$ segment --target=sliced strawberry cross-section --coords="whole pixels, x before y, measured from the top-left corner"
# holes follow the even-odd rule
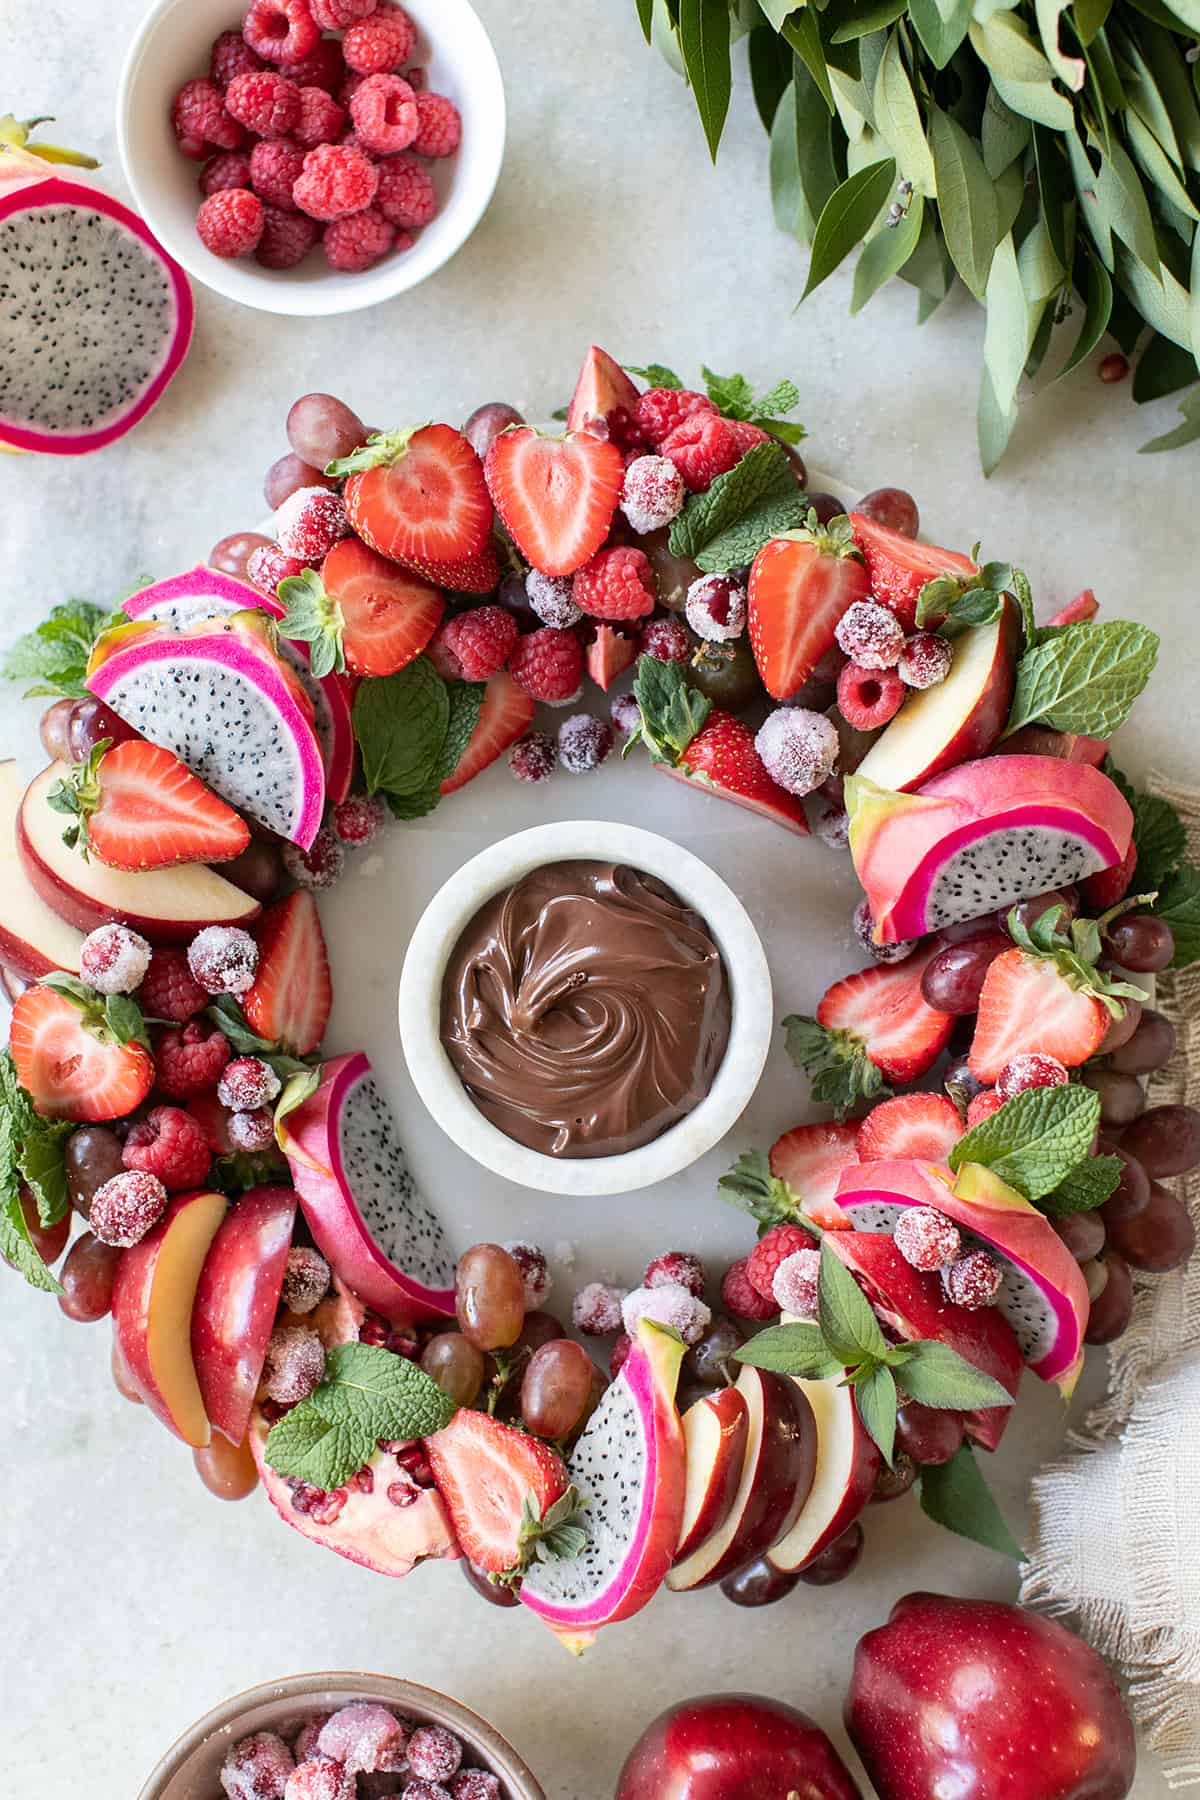
[[[926,1093],[912,1093],[881,1101],[860,1124],[857,1133],[858,1162],[915,1159],[943,1163],[954,1144],[963,1134],[963,1123],[955,1106],[944,1096]]]
[[[1112,1013],[1096,995],[1070,983],[1051,958],[1034,958],[1015,948],[998,956],[988,968],[980,998],[975,1031],[969,1054],[970,1071],[980,1080],[992,1084],[1015,1055],[1036,1053],[1054,1057],[1067,1068],[1077,1067],[1097,1051],[1112,1021]]]
[[[464,436],[449,425],[437,423],[411,431],[381,434],[327,471],[348,476],[343,496],[348,517],[356,533],[373,549],[442,585],[465,591],[483,591],[495,581],[496,565],[491,543],[493,513],[480,461]]]
[[[785,1182],[800,1197],[805,1215],[826,1229],[848,1227],[850,1221],[834,1199],[842,1172],[859,1161],[856,1124],[824,1121],[798,1126],[779,1138],[769,1152],[770,1173]]]
[[[795,1015],[785,1020],[789,1055],[811,1075],[813,1100],[832,1105],[840,1116],[859,1099],[882,1095],[885,1081],[914,1081],[927,1071],[948,1043],[955,1019],[928,1006],[921,989],[922,972],[939,947],[935,939],[899,964],[873,966],[835,982],[821,999],[814,1018]]]
[[[568,1482],[564,1461],[551,1446],[479,1412],[464,1408],[440,1431],[425,1440],[425,1448],[437,1488],[447,1508],[464,1554],[479,1568],[495,1574],[518,1568],[523,1553],[522,1526],[526,1498],[531,1498],[541,1518],[567,1490]]]
[[[332,990],[326,946],[314,897],[310,891],[300,888],[268,909],[255,932],[259,953],[255,982],[243,997],[243,1011],[254,1032],[294,1055],[304,1057],[317,1049],[325,1032],[332,1001]]]
[[[542,436],[530,426],[502,432],[489,449],[485,465],[487,485],[503,523],[527,561],[546,576],[571,576],[597,552],[607,537],[620,496],[625,466],[617,445],[586,432],[574,432],[560,438]]]
[[[249,845],[250,831],[237,812],[216,796],[168,750],[136,737],[95,752],[51,792],[48,804],[76,820],[63,835],[108,866],[123,871],[151,870],[187,863],[225,861],[238,855]]]
[[[784,699],[805,683],[820,660],[834,645],[837,626],[850,605],[868,598],[867,572],[844,517],[822,528],[810,512],[809,525],[771,540],[759,551],[751,567],[748,592],[748,628],[751,646],[763,683],[774,698]]]
[[[866,562],[870,591],[875,600],[894,611],[907,631],[914,630],[919,593],[925,584],[939,576],[948,575],[969,579],[977,574],[977,566],[968,557],[903,535],[858,512],[849,515],[856,543]]]
[[[501,670],[487,682],[479,716],[465,747],[451,774],[440,783],[440,790],[443,795],[457,791],[497,759],[526,733],[533,721],[535,706],[533,698],[520,687],[506,670]]]
[[[26,988],[13,1005],[9,1042],[19,1082],[31,1096],[37,1113],[84,1123],[123,1118],[142,1102],[154,1082],[154,1064],[148,1051],[138,1042],[120,1043],[103,1022],[102,998],[94,995],[95,1007],[42,985]],[[89,992],[77,983],[81,996]]]
[[[311,644],[314,672],[345,668],[360,676],[384,676],[398,672],[423,651],[438,628],[446,608],[442,593],[432,582],[376,552],[356,537],[345,537],[326,554],[319,576],[311,569],[280,584],[280,596],[289,609],[280,626],[285,635],[305,636]]]

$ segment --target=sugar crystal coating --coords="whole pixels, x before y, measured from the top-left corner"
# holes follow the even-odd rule
[[[144,938],[127,926],[113,923],[99,927],[87,935],[80,948],[80,977],[98,992],[107,995],[131,993],[141,984],[151,961],[151,946]]]
[[[913,1206],[905,1208],[895,1226],[894,1239],[897,1248],[911,1266],[921,1271],[930,1272],[946,1268],[961,1252],[961,1239],[957,1225],[933,1206]]]
[[[640,1287],[627,1294],[622,1304],[622,1321],[625,1331],[633,1336],[641,1319],[646,1318],[673,1329],[689,1345],[697,1342],[711,1321],[711,1310],[678,1282],[668,1282],[656,1287]]]
[[[836,727],[826,715],[800,707],[780,707],[768,715],[755,737],[755,746],[769,775],[788,792],[801,796],[811,793],[822,784],[833,771],[840,747]]]

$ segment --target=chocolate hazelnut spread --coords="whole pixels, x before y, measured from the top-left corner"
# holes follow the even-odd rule
[[[721,954],[705,921],[662,882],[629,866],[579,858],[546,864],[489,900],[472,918],[452,951],[442,982],[441,1042],[478,1110],[509,1137],[538,1152],[565,1158],[610,1156],[649,1143],[690,1112],[707,1094],[727,1047],[731,1016],[729,985]]]

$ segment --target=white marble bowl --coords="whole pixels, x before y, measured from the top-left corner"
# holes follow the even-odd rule
[[[764,1065],[773,1028],[772,984],[760,938],[744,907],[726,883],[695,855],[663,836],[620,823],[579,820],[536,827],[505,838],[471,858],[440,889],[422,915],[409,942],[399,988],[400,1038],[415,1087],[433,1117],[452,1140],[493,1173],[544,1193],[603,1195],[638,1190],[677,1174],[714,1146],[734,1125],[755,1091]],[[648,873],[666,883],[705,920],[724,958],[733,1003],[727,1049],[707,1095],[690,1113],[650,1143],[620,1154],[593,1158],[552,1157],[520,1145],[492,1124],[474,1105],[442,1045],[440,1031],[442,980],[448,960],[466,925],[487,900],[539,866],[572,858],[611,860]]]
[[[436,218],[418,233],[412,249],[389,255],[362,275],[330,270],[318,247],[298,268],[271,272],[251,258],[223,260],[207,250],[196,233],[195,220],[201,198],[196,181],[203,165],[185,158],[177,149],[169,117],[173,98],[186,79],[207,75],[211,43],[222,30],[238,27],[246,6],[237,0],[155,0],[131,42],[122,73],[117,102],[117,134],[125,173],[139,211],[158,240],[194,278],[230,299],[275,314],[326,316],[362,309],[410,290],[440,268],[468,239],[490,202],[501,168],[505,136],[505,99],[501,72],[489,37],[468,0],[404,0],[419,33],[417,58],[426,71],[428,88],[451,97],[463,117],[463,140],[455,156],[429,163],[442,203]]]

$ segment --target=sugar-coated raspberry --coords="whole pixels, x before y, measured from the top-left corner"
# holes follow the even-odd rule
[[[350,26],[342,39],[342,53],[348,69],[363,75],[397,70],[410,57],[416,42],[416,27],[402,7],[382,0],[367,18]]]
[[[470,681],[486,681],[503,667],[517,642],[518,634],[517,622],[511,612],[496,604],[488,604],[453,616],[440,627],[437,634],[443,654],[448,653],[457,665],[459,677]]]
[[[195,143],[221,150],[235,150],[241,146],[243,138],[239,123],[227,110],[225,97],[216,82],[201,78],[186,82],[177,93],[172,107],[171,122],[178,144],[190,155],[196,154],[188,147]],[[207,149],[201,148],[200,155],[208,154]]]
[[[509,767],[514,779],[533,784],[541,783],[551,777],[557,765],[558,756],[554,742],[543,733],[533,731],[516,743],[509,753]]]
[[[328,222],[370,207],[378,185],[378,168],[362,150],[343,144],[338,145],[324,144],[307,153],[302,172],[293,189],[293,197],[297,206],[314,218]]]
[[[130,1169],[115,1175],[101,1185],[93,1196],[89,1212],[90,1230],[106,1244],[128,1248],[139,1242],[158,1222],[166,1211],[168,1200],[167,1190],[158,1176],[148,1171]]]
[[[525,1293],[525,1302],[528,1310],[536,1310],[542,1307],[552,1290],[553,1282],[548,1269],[546,1254],[540,1247],[526,1240],[504,1241],[503,1247],[517,1264],[521,1272]]]
[[[707,395],[687,389],[651,388],[639,396],[635,416],[639,431],[646,443],[657,449],[676,428],[695,413],[716,414],[716,408]]]
[[[781,707],[768,715],[755,738],[755,747],[769,775],[788,792],[801,796],[811,793],[821,786],[833,770],[840,746],[836,727],[825,714],[798,707]]]
[[[967,1106],[966,1125],[970,1128],[980,1123],[986,1118],[992,1116],[1004,1103],[994,1088],[984,1090],[972,1098]]]
[[[634,457],[626,466],[621,495],[620,506],[631,528],[640,535],[665,527],[676,517],[682,508],[686,494],[682,476],[670,460],[662,456],[643,454]]]
[[[573,599],[583,614],[604,620],[622,620],[646,617],[654,610],[657,596],[653,569],[644,551],[636,547],[620,545],[599,550],[573,577]]]
[[[509,659],[509,671],[518,685],[534,699],[555,706],[570,704],[578,697],[582,687],[583,651],[573,631],[544,627],[520,638]]]
[[[205,196],[228,189],[249,187],[251,183],[251,159],[249,153],[242,150],[220,152],[205,163],[198,182],[201,193]]]
[[[301,559],[289,556],[275,544],[258,546],[247,560],[247,577],[251,584],[264,594],[272,598],[276,597],[279,583],[285,579],[302,573],[308,564]]]
[[[342,844],[356,848],[364,847],[372,842],[382,830],[389,816],[386,805],[378,795],[354,794],[335,806],[330,813],[330,826],[335,836]]]
[[[230,1112],[226,1127],[229,1138],[235,1149],[252,1154],[267,1149],[274,1141],[274,1120],[272,1110],[266,1105],[252,1109]]]
[[[339,103],[323,88],[316,84],[300,88],[300,105],[299,114],[293,133],[296,143],[308,150],[320,144],[338,142],[345,127],[345,112]]]
[[[424,165],[410,154],[390,155],[382,165],[375,204],[389,222],[406,230],[418,229],[429,223],[438,210],[438,197],[432,178]]]
[[[582,713],[567,718],[559,728],[557,742],[558,758],[563,769],[572,774],[591,772],[603,763],[612,749],[613,734],[610,726],[590,714]]]
[[[818,1290],[821,1258],[818,1250],[802,1249],[783,1259],[776,1270],[772,1286],[772,1298],[780,1310],[805,1320],[816,1320],[819,1312]]]
[[[223,1071],[217,1085],[217,1097],[221,1104],[234,1110],[246,1110],[265,1105],[277,1098],[281,1090],[280,1078],[268,1062],[258,1056],[240,1056],[230,1061]]]
[[[354,1800],[357,1788],[356,1777],[340,1763],[330,1758],[318,1755],[297,1766],[287,1783],[284,1800]]]
[[[313,1311],[328,1291],[331,1279],[330,1267],[321,1254],[309,1246],[293,1246],[288,1253],[281,1291],[281,1302],[291,1312],[302,1315]]]
[[[631,1291],[622,1301],[622,1321],[625,1331],[633,1335],[640,1320],[646,1318],[673,1329],[690,1345],[697,1342],[711,1322],[711,1312],[707,1305],[679,1282],[667,1282],[653,1287],[643,1286]]]
[[[81,979],[99,992],[108,995],[132,993],[142,983],[150,964],[152,952],[148,942],[126,925],[108,924],[95,929],[83,940],[79,954]]]
[[[322,38],[305,57],[278,65],[280,73],[299,87],[316,86],[331,94],[336,94],[345,76],[346,71],[339,41]]]
[[[575,1294],[572,1305],[572,1319],[574,1328],[584,1335],[603,1336],[620,1330],[622,1326],[622,1303],[624,1295],[622,1290],[608,1283],[596,1281],[587,1284]]]
[[[626,693],[615,697],[609,710],[615,732],[625,739],[641,727],[641,708],[633,693]]]
[[[309,0],[310,11],[318,27],[324,31],[341,31],[370,15],[375,10],[376,0]]]
[[[869,900],[865,898],[856,906],[852,919],[852,926],[856,940],[865,951],[877,962],[884,964],[892,964],[904,961],[914,952],[919,939],[903,940],[888,944],[879,944],[875,938],[875,922]]]
[[[273,1332],[269,1341],[263,1369],[263,1385],[267,1396],[281,1405],[292,1405],[308,1397],[321,1382],[325,1367],[325,1353],[321,1338],[316,1332],[300,1326],[281,1326]],[[322,1742],[318,1745],[324,1754],[330,1754],[329,1747]]]
[[[311,846],[306,850],[295,844],[285,844],[281,853],[285,868],[294,882],[312,891],[320,891],[333,886],[343,873],[345,864],[345,851],[330,829],[323,827],[318,830]]]
[[[411,246],[411,237],[397,231],[373,206],[333,221],[325,229],[323,248],[330,267],[341,272],[364,273],[392,250],[404,250]]]
[[[690,492],[706,492],[717,477],[729,471],[754,444],[765,440],[767,434],[760,429],[744,422],[725,419],[717,413],[698,410],[683,420],[659,446],[662,454],[674,462]]]
[[[610,1379],[615,1380],[626,1362],[633,1347],[633,1339],[629,1333],[622,1330],[611,1348],[608,1364]]]
[[[182,949],[166,948],[153,951],[141,987],[139,999],[142,1011],[148,1017],[182,1023],[203,1009],[208,1004],[208,995],[191,974],[185,953]]]
[[[835,635],[838,646],[845,654],[862,667],[877,670],[893,668],[899,660],[905,641],[903,628],[893,611],[872,601],[856,601],[849,606],[837,624]]]
[[[261,266],[274,270],[290,269],[302,262],[322,236],[322,229],[317,221],[302,213],[265,204],[263,231],[254,256]],[[258,555],[276,557],[280,564],[288,565],[267,591],[274,594],[279,581],[288,573],[297,573],[307,565],[296,559],[287,557],[275,547],[259,547]]]
[[[418,131],[412,143],[413,150],[421,156],[437,159],[451,155],[458,149],[461,140],[462,124],[458,109],[448,97],[430,92],[420,92],[415,95],[418,117]]]
[[[192,940],[187,951],[189,969],[196,980],[210,995],[240,994],[252,987],[258,964],[258,947],[251,935],[240,927],[216,925],[203,928]]]
[[[295,62],[308,55],[319,41],[320,30],[313,18],[307,0],[252,0],[243,20],[243,35],[247,43],[259,56],[272,63]]]
[[[763,1298],[768,1299],[772,1296],[775,1272],[784,1259],[801,1251],[815,1248],[815,1240],[811,1234],[796,1224],[780,1223],[765,1233],[746,1259],[746,1276],[751,1285]]]
[[[450,1784],[450,1794],[453,1800],[502,1800],[502,1792],[498,1776],[488,1771],[472,1769],[460,1771]]]
[[[237,188],[218,191],[203,200],[197,214],[196,227],[199,237],[210,252],[223,258],[236,259],[252,254],[261,238],[264,219],[262,201],[248,189]]]
[[[667,615],[649,621],[642,629],[639,640],[640,652],[663,662],[685,662],[689,660],[694,646],[694,641],[683,621],[673,615]]]
[[[156,1068],[156,1087],[160,1093],[171,1099],[186,1099],[214,1087],[231,1054],[229,1042],[218,1027],[202,1019],[194,1018],[177,1027],[165,1028],[156,1033],[153,1040],[153,1052]]]
[[[918,690],[923,690],[939,684],[948,676],[954,660],[953,646],[943,637],[933,632],[919,632],[907,638],[897,665],[900,678],[906,686]]]
[[[721,1299],[725,1310],[740,1318],[760,1321],[774,1317],[777,1311],[773,1298],[764,1297],[752,1285],[747,1274],[747,1257],[734,1262],[726,1271],[721,1283]]]
[[[998,1261],[986,1250],[974,1248],[943,1271],[942,1280],[947,1297],[956,1304],[975,1310],[990,1306],[997,1297],[1003,1282],[1003,1270]]]
[[[207,1174],[212,1157],[205,1135],[196,1119],[178,1106],[157,1106],[130,1127],[122,1147],[122,1160],[125,1168],[145,1171],[157,1177],[168,1192],[180,1192],[200,1185]]]
[[[747,610],[747,590],[727,574],[709,574],[701,577],[689,586],[685,603],[687,622],[698,636],[708,642],[727,642],[738,638],[745,629]]]
[[[409,148],[417,137],[418,123],[417,97],[407,82],[397,74],[371,73],[356,90],[350,102],[349,111],[358,139],[368,151],[381,156],[396,154]]]
[[[1023,1053],[1013,1057],[996,1078],[995,1089],[1002,1103],[1031,1088],[1064,1086],[1069,1082],[1068,1070],[1060,1061],[1051,1055],[1040,1053]]]
[[[905,696],[905,686],[895,669],[871,670],[851,661],[846,663],[839,674],[837,684],[837,704],[846,722],[859,730],[872,730],[888,723],[898,710]]]
[[[250,174],[252,187],[265,203],[283,210],[294,210],[293,187],[303,169],[305,152],[291,140],[264,140],[255,144],[250,154]]]
[[[253,1734],[232,1746],[225,1758],[219,1777],[226,1800],[283,1800],[287,1781],[295,1766],[295,1760],[286,1743],[277,1734],[265,1731]]]
[[[823,801],[818,807],[813,822],[813,829],[818,838],[831,849],[846,850],[849,844],[849,816],[844,806],[837,806]]]
[[[961,1253],[961,1235],[954,1222],[933,1206],[919,1205],[904,1208],[893,1231],[896,1248],[911,1266],[924,1272],[933,1272],[949,1266]]]
[[[379,1702],[357,1701],[341,1708],[332,1715],[319,1734],[318,1752],[343,1763],[350,1772],[371,1774],[386,1768],[394,1769],[409,1740],[409,1728]]]
[[[543,624],[558,630],[570,628],[582,618],[582,612],[573,597],[573,581],[571,577],[553,577],[531,568],[525,575],[525,591],[530,607]]]
[[[675,1284],[683,1287],[698,1299],[703,1299],[706,1288],[705,1272],[699,1258],[690,1253],[672,1249],[649,1262],[643,1276],[643,1286],[653,1288],[668,1284]]]
[[[294,491],[275,512],[274,525],[278,543],[285,554],[307,560],[316,560],[324,557],[340,539],[347,535],[350,528],[341,496],[323,487],[306,487]]]
[[[283,137],[292,130],[299,116],[299,89],[278,71],[263,70],[236,76],[230,83],[225,95],[225,105],[232,117],[249,130],[263,137]]]
[[[246,42],[240,31],[231,29],[220,33],[213,43],[210,55],[210,79],[223,89],[239,74],[251,73],[263,68],[261,60]]]
[[[409,1740],[407,1748],[408,1766],[414,1776],[429,1781],[447,1781],[455,1775],[462,1763],[463,1749],[461,1741],[444,1727],[436,1724],[418,1727]]]

